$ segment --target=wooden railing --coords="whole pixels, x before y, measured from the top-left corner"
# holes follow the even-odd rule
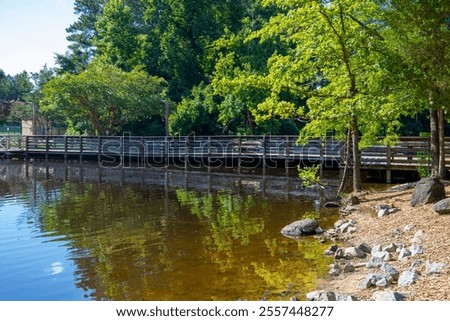
[[[89,156],[106,157],[178,158],[182,159],[197,158],[231,158],[235,159],[258,158],[266,162],[273,160],[321,162],[322,163],[331,162],[344,165],[343,153],[345,149],[345,143],[329,138],[323,140],[314,139],[303,145],[297,143],[298,136],[193,136],[171,137],[141,137],[131,136],[109,137],[71,136],[12,136],[0,136],[0,154],[26,157],[30,155],[64,155],[64,157],[80,157]],[[361,158],[362,168],[373,169],[413,169],[419,166],[427,166],[429,161],[429,139],[418,137],[401,137],[395,145],[388,147],[381,144],[363,149]],[[446,159],[450,165],[450,140],[446,140]]]

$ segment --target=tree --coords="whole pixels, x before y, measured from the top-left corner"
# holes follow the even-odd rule
[[[120,0],[110,0],[104,7],[101,15],[95,24],[98,31],[98,35],[94,42],[96,46],[101,59],[108,63],[112,64],[126,71],[129,71],[137,67],[145,67],[146,47],[146,35],[142,33],[142,24],[137,24],[131,8],[125,4],[128,1]]]
[[[278,117],[286,118],[295,117],[305,118],[308,122],[301,132],[301,137],[303,141],[311,137],[323,137],[332,131],[339,139],[352,138],[347,143],[352,145],[353,183],[353,191],[361,190],[360,161],[360,147],[372,143],[382,127],[389,134],[393,134],[399,123],[396,118],[407,111],[388,103],[389,93],[383,85],[386,62],[384,44],[380,31],[385,27],[381,21],[379,6],[376,1],[368,0],[351,1],[347,0],[328,1],[310,0],[300,2],[293,0],[265,0],[264,4],[277,6],[281,11],[259,30],[251,34],[247,41],[259,40],[261,44],[276,41],[284,44],[285,51],[274,51],[267,61],[262,73],[256,73],[242,68],[234,70],[228,82],[230,87],[253,87],[268,90],[269,94],[256,107],[255,117],[257,121]],[[302,99],[306,99],[306,106],[300,103]],[[229,64],[228,70],[233,69],[233,64]]]
[[[395,76],[398,94],[397,100],[399,104],[405,104],[415,105],[418,112],[427,108],[430,112],[431,171],[433,176],[445,178],[447,174],[445,166],[445,135],[444,131],[445,121],[445,111],[450,111],[450,54],[448,49],[450,45],[450,8],[448,1],[442,0],[393,0],[388,2],[383,1],[388,27],[385,33],[386,40],[394,58],[390,73]]]
[[[66,74],[50,80],[44,87],[44,104],[41,110],[62,116],[69,126],[80,133],[84,133],[96,135],[109,135],[120,134],[122,129],[125,125],[151,115],[161,115],[164,110],[165,93],[166,83],[163,79],[150,76],[142,71],[125,72],[114,66],[94,61],[86,70],[77,75]]]
[[[29,74],[25,71],[14,76],[6,75],[0,68],[0,100],[2,100],[2,109],[1,113],[2,115],[1,119],[10,123],[20,123],[21,120],[25,120],[30,113],[31,108],[29,103],[33,86]]]
[[[67,40],[71,42],[69,49],[65,54],[60,54],[56,55],[56,62],[59,67],[59,72],[62,73],[67,72],[78,73],[84,70],[93,58],[95,51],[94,39],[97,37],[97,32],[95,26],[97,19],[100,15],[103,7],[107,0],[76,0],[74,4],[74,11],[78,16],[78,20],[76,21],[65,30],[68,32]]]

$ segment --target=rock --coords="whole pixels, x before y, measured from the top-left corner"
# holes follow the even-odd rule
[[[290,301],[298,301],[300,300],[296,297],[294,296],[290,298]]]
[[[330,264],[330,269],[329,274],[332,276],[338,276],[340,275],[342,271],[341,267],[337,264],[332,264],[331,266]]]
[[[375,274],[370,274],[364,279],[360,281],[357,287],[361,289],[367,289],[371,287],[372,286],[386,287],[390,285],[392,280],[392,279],[389,275]]]
[[[360,204],[360,200],[357,196],[353,195],[354,196],[351,196],[349,200],[349,204],[353,206],[358,205]]]
[[[398,260],[402,260],[410,256],[411,256],[411,252],[404,248],[402,248],[399,254],[398,259]]]
[[[435,212],[436,212],[441,215],[450,214],[450,198],[446,198],[436,203],[433,208]]]
[[[308,301],[336,301],[336,295],[334,292],[322,291],[315,291],[307,294],[306,297]]]
[[[378,257],[372,257],[368,262],[366,265],[367,268],[378,268],[382,266],[384,262],[384,260]]]
[[[360,289],[367,289],[371,287],[373,285],[375,285],[377,279],[375,275],[373,274],[371,274],[359,282],[357,286]]]
[[[410,269],[415,269],[419,268],[422,263],[422,261],[418,259],[415,259],[412,263],[410,267]]]
[[[327,256],[332,256],[336,254],[334,253],[338,250],[338,246],[335,244],[334,244],[329,247],[329,248],[324,251],[324,255]]]
[[[378,211],[377,214],[377,215],[379,218],[389,215],[389,211],[386,209],[382,209]]]
[[[388,275],[387,275],[379,278],[375,284],[378,287],[389,287],[391,285],[392,279],[393,278]]]
[[[281,234],[286,235],[284,236],[298,237],[298,236],[314,234],[316,229],[318,228],[318,222],[315,220],[310,219],[306,219],[304,220],[300,220],[292,223],[286,226],[281,230]]]
[[[400,275],[399,271],[389,264],[385,262],[386,263],[383,263],[381,267],[382,271],[386,272],[394,281],[396,281],[398,280]]]
[[[349,247],[344,250],[344,257],[348,259],[358,258],[362,258],[366,257],[366,254],[362,251],[355,247]]]
[[[381,252],[377,252],[372,255],[373,258],[379,258],[384,261],[390,261],[391,259],[391,254],[389,252],[383,251],[379,251]]]
[[[372,250],[370,246],[366,243],[362,243],[357,246],[358,249],[365,253],[371,253]]]
[[[321,227],[317,227],[314,231],[314,234],[319,235],[324,233],[325,232]]]
[[[355,271],[355,268],[352,264],[348,263],[344,266],[343,271],[345,273],[351,273]]]
[[[420,243],[422,242],[421,237],[423,235],[423,231],[421,230],[420,230],[416,232],[414,236],[410,241],[412,242],[410,243]]]
[[[415,188],[417,184],[417,182],[412,182],[414,183],[408,183],[395,186],[385,191],[386,192],[390,193],[393,192],[397,192],[404,191]]]
[[[339,229],[339,227],[345,223],[349,222],[346,220],[341,220],[343,219],[339,220],[334,223],[334,227],[335,229]]]
[[[355,206],[350,206],[348,205],[340,209],[341,212],[346,213],[351,213],[359,210],[359,207]]]
[[[328,202],[324,204],[324,207],[328,209],[332,209],[339,208],[342,206],[339,203],[335,202]]]
[[[336,294],[336,301],[358,301],[356,297],[352,295],[344,294]]]
[[[383,217],[394,213],[400,211],[399,209],[394,207],[395,206],[385,204],[381,204],[376,206],[375,209],[377,213],[378,217]]]
[[[397,248],[397,245],[393,243],[391,243],[382,249],[384,250],[382,251],[390,252],[388,253],[392,253],[396,252]]]
[[[414,207],[425,204],[435,203],[445,198],[445,188],[443,184],[436,178],[422,178],[417,184],[413,192],[412,196],[411,205]]]
[[[346,233],[350,233],[350,234],[354,233],[359,229],[355,228],[357,227],[351,226],[347,229]]]
[[[419,238],[423,236],[423,231],[421,230],[419,230],[415,233],[414,238]]]
[[[393,237],[397,237],[401,235],[401,230],[397,228],[395,228],[392,233],[391,236]]]
[[[403,301],[406,299],[405,298],[402,294],[398,292],[388,291],[377,291],[373,293],[372,298],[375,301]]]
[[[379,243],[378,245],[374,246],[371,251],[372,256],[377,253],[382,251],[382,247]]]
[[[423,254],[424,252],[423,247],[421,245],[413,244],[414,245],[410,246],[409,251],[410,252],[412,256],[417,256],[415,255]]]
[[[398,286],[401,287],[410,286],[416,283],[419,277],[419,276],[416,270],[414,269],[410,270],[407,270],[401,273],[401,274],[398,280]]]
[[[339,226],[338,230],[342,233],[346,233],[349,232],[349,229],[354,227],[354,223],[353,221],[349,221],[349,222],[343,224]]]
[[[335,253],[335,254],[334,258],[336,259],[340,259],[344,258],[344,250],[342,249],[338,249]]]
[[[428,261],[425,262],[426,269],[425,273],[426,275],[439,274],[441,273],[443,269],[447,267],[447,265],[443,263],[432,263]]]
[[[414,230],[415,225],[414,225],[409,224],[405,226],[403,230],[404,232],[408,232],[412,230],[413,228]]]

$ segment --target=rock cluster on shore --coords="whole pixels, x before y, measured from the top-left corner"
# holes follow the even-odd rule
[[[407,224],[402,228],[397,226],[390,235],[391,241],[385,244],[372,244],[371,247],[367,241],[357,244],[347,244],[347,246],[340,246],[340,242],[348,242],[352,234],[358,231],[357,221],[350,219],[342,219],[336,222],[333,229],[325,231],[324,235],[334,242],[324,253],[325,256],[333,256],[335,262],[330,265],[329,275],[333,278],[342,279],[356,272],[358,276],[362,276],[354,292],[348,293],[340,293],[329,291],[315,291],[308,294],[307,299],[311,301],[336,300],[358,300],[358,291],[366,291],[365,298],[367,299],[367,293],[372,293],[371,299],[377,301],[402,301],[408,299],[409,293],[408,289],[421,279],[442,273],[449,268],[448,264],[426,260],[427,248],[423,246],[422,241],[425,232],[412,224]],[[439,214],[450,214],[450,199],[445,199],[444,185],[436,179],[425,179],[418,183],[412,195],[411,206],[419,206],[426,204],[438,202],[433,208]],[[392,205],[380,204],[373,208],[379,220],[383,220],[387,216],[396,214],[401,210]],[[358,212],[358,206],[351,205],[351,212]],[[344,209],[344,215],[350,211],[347,205]],[[404,240],[406,235],[415,235],[410,239]],[[397,240],[403,236],[403,241]],[[400,191],[405,189],[399,187]]]

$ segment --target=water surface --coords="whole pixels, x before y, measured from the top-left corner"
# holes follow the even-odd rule
[[[120,174],[101,170],[92,165],[34,164],[13,163],[0,165],[0,300],[257,300],[262,299],[281,300],[296,296],[303,298],[305,293],[315,288],[318,279],[326,275],[329,262],[322,254],[327,245],[311,237],[296,241],[282,236],[280,232],[282,227],[302,217],[318,215],[323,227],[331,226],[335,218],[333,213],[319,210],[318,198],[311,195],[303,196],[294,177],[285,188],[276,178],[270,177],[263,185],[258,177],[212,177],[202,173],[190,184],[185,173],[154,172],[142,169],[126,170]],[[185,183],[176,184],[178,176],[184,177]]]

